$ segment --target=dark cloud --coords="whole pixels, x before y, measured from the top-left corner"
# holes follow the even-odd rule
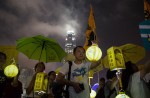
[[[90,4],[92,4],[95,17],[96,26],[97,28],[96,30],[98,35],[99,41],[99,45],[103,52],[103,57],[106,53],[106,49],[114,45],[120,45],[128,43],[132,43],[142,45],[142,42],[139,33],[138,24],[144,20],[143,5],[143,0],[0,0],[0,40],[1,38],[0,45],[7,45],[11,44],[15,45],[15,41],[20,38],[27,36],[32,36],[41,34],[49,37],[54,38],[60,43],[63,48],[64,46],[65,38],[67,30],[74,30],[76,34],[77,45],[83,45],[85,41],[85,33],[87,26]],[[22,54],[20,63],[24,62],[22,65],[26,64],[24,60],[25,59]]]
[[[13,40],[8,43],[13,44],[14,44],[15,40],[21,37],[26,36],[30,36],[38,34],[43,34],[47,36],[54,35],[63,36],[59,38],[61,40],[65,39],[64,36],[66,34],[67,30],[73,30],[76,32],[80,32],[81,26],[79,17],[83,17],[85,15],[81,12],[80,12],[78,7],[80,6],[82,10],[84,7],[84,2],[78,1],[74,2],[72,1],[63,1],[55,0],[55,2],[52,0],[32,0],[28,1],[24,0],[16,0],[12,1],[10,0],[0,1],[1,8],[0,6],[0,28],[1,28],[0,32],[3,36],[4,33],[4,37],[1,38],[5,41],[1,42],[1,43],[6,42],[5,35],[9,34],[13,35],[8,38]]]

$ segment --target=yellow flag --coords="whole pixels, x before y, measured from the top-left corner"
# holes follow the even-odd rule
[[[97,39],[96,28],[94,16],[92,5],[90,5],[90,13],[88,21],[88,27],[85,34],[86,34],[86,40],[84,46],[85,51],[88,47],[92,45],[92,42],[97,43]]]
[[[7,57],[6,62],[7,63],[3,66],[10,65],[12,62],[13,57],[17,63],[18,59],[18,51],[16,50],[16,46],[0,46],[0,52],[1,52],[5,53]]]
[[[90,5],[90,13],[88,21],[88,25],[91,29],[95,30],[96,28],[94,16],[92,5]]]
[[[150,18],[150,5],[148,1],[146,0],[144,0],[144,8],[145,20],[149,20]]]

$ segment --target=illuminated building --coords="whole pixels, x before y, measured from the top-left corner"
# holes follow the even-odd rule
[[[73,50],[76,46],[76,42],[75,33],[72,31],[68,31],[66,36],[65,45],[65,52],[69,53],[73,53]]]

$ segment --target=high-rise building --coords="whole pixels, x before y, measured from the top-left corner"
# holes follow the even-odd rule
[[[76,46],[76,42],[75,33],[72,31],[68,31],[66,37],[65,48],[65,52],[69,53],[73,53],[73,50]]]

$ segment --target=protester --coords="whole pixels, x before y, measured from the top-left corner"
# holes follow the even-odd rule
[[[52,88],[54,83],[55,77],[56,79],[56,75],[55,71],[50,71],[48,74],[48,92],[47,96],[44,97],[43,95],[42,98],[54,98],[53,91],[52,93]]]
[[[105,98],[104,91],[105,82],[105,78],[101,78],[99,81],[99,88],[98,86],[97,94],[95,98]]]
[[[66,79],[65,80],[65,75],[67,75],[69,70],[69,66],[68,62],[65,63],[61,69],[56,79],[56,81],[62,84],[68,85],[69,87],[69,98],[90,98],[90,93],[88,79],[88,74],[89,70],[95,67],[100,64],[100,61],[92,63],[90,62],[85,61],[86,56],[85,55],[85,50],[82,46],[78,46],[74,48],[73,53],[75,57],[75,59],[76,60],[72,61],[71,72],[70,76],[71,75],[70,81]]]
[[[36,94],[35,94],[33,90],[34,90],[34,86],[37,73],[42,72],[44,72],[45,68],[45,64],[42,62],[40,62],[36,64],[35,67],[35,73],[32,77],[28,77],[27,82],[25,85],[26,93],[26,97],[28,98],[32,98],[32,97],[36,98],[40,96]]]
[[[129,90],[131,95],[131,98],[149,98],[150,96],[150,89],[149,89],[147,84],[148,84],[145,79],[145,77],[149,72],[150,74],[150,60],[148,60],[145,64],[143,69],[133,74],[133,75],[130,80],[130,82],[128,86],[129,86]]]
[[[6,85],[5,90],[4,88],[3,98],[21,98],[21,96],[23,92],[22,84],[18,79],[20,73],[19,71],[18,75],[11,79],[8,79],[12,82],[8,82]]]
[[[116,76],[116,71],[110,71],[110,69],[108,69],[107,72],[106,76],[108,80],[107,81],[105,84],[104,91],[105,98],[115,98],[115,97],[119,91],[118,82],[118,80]]]
[[[122,90],[123,90],[127,93],[126,94],[130,93],[128,91],[128,87],[129,81],[133,74],[138,71],[138,69],[137,65],[136,65],[130,61],[129,61],[125,63],[126,68],[124,69],[122,69],[121,79],[122,81],[122,87],[123,85]],[[130,95],[129,94],[129,96],[130,96]]]
[[[4,73],[4,64],[6,63],[6,59],[7,57],[5,56],[7,55],[1,52],[0,53],[0,98],[2,98],[3,92],[4,89],[8,81],[8,79],[6,75]]]

